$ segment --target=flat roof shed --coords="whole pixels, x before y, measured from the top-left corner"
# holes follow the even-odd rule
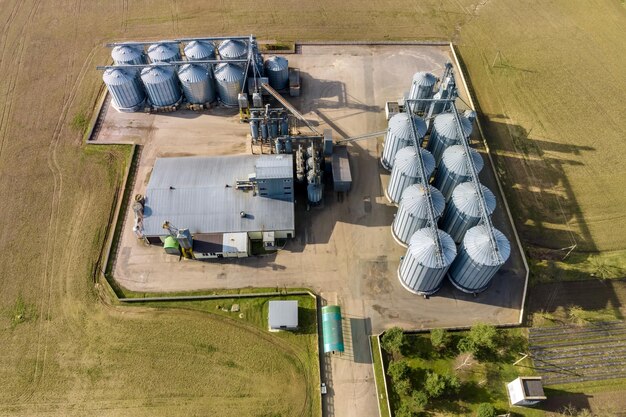
[[[298,328],[298,300],[278,300],[276,301],[269,301],[268,327],[270,331],[289,330],[294,330]]]

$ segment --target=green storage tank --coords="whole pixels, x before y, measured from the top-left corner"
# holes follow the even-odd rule
[[[164,249],[167,254],[178,255],[180,255],[179,243],[178,242],[173,236],[167,236],[164,241]]]
[[[339,306],[334,305],[330,306],[326,306],[322,307],[322,314],[324,353],[333,352],[344,352],[344,344],[342,328],[342,323],[341,310]]]

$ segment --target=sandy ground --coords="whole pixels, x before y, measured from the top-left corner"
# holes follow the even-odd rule
[[[296,207],[296,237],[277,255],[222,262],[182,261],[136,240],[131,231],[132,213],[128,213],[114,272],[115,279],[124,287],[137,291],[177,291],[213,288],[266,287],[309,287],[330,302],[341,304],[351,331],[353,354],[331,359],[333,386],[326,399],[328,415],[349,416],[368,415],[377,409],[367,334],[395,326],[411,329],[464,326],[480,321],[498,324],[517,322],[522,300],[524,270],[519,251],[514,244],[512,256],[494,279],[490,289],[476,298],[454,290],[448,282],[436,296],[425,299],[407,292],[396,279],[399,260],[405,251],[392,238],[390,228],[396,209],[386,201],[383,191],[390,177],[378,162],[382,142],[381,138],[354,142],[349,145],[353,183],[352,191],[342,197],[327,189],[323,207],[307,210],[302,197]],[[301,69],[302,96],[291,101],[318,128],[331,128],[336,139],[385,129],[384,102],[397,99],[409,87],[412,74],[419,70],[429,70],[439,75],[449,58],[447,48],[432,47],[350,46],[304,47],[300,54],[288,56],[290,65]],[[216,109],[200,113],[182,111],[163,115],[120,114],[110,108],[96,142],[135,142],[143,145],[134,193],[144,193],[155,158],[161,156],[212,155],[250,152],[246,137],[248,126],[240,123],[235,110]],[[499,197],[499,204],[493,218],[496,226],[513,242],[513,235]],[[482,182],[497,193],[492,169],[485,169],[481,175]],[[335,393],[340,402],[332,401]]]

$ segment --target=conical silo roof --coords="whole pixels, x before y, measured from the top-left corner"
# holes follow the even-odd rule
[[[446,149],[443,154],[442,162],[450,172],[458,175],[469,176],[470,174],[467,162],[467,158],[464,146],[460,145],[455,145]],[[480,154],[474,148],[469,148],[477,174],[483,169],[484,163]]]
[[[121,64],[130,62],[141,59],[143,51],[136,47],[128,45],[117,45],[112,50],[111,55],[116,64]]]
[[[105,70],[103,74],[103,81],[108,85],[123,85],[134,80],[134,76],[121,68],[110,68]]]
[[[179,67],[178,74],[181,81],[187,83],[194,83],[202,81],[208,79],[208,70],[204,67],[200,65],[190,64],[186,64]]]
[[[431,268],[439,268],[438,261],[436,240],[433,228],[423,228],[414,233],[409,242],[408,252],[410,252],[421,265]],[[455,244],[451,237],[443,231],[436,229],[441,243],[442,251],[441,256],[443,263],[442,267],[447,267],[454,261],[457,252]]]
[[[420,86],[431,87],[435,85],[437,81],[437,80],[436,76],[431,73],[427,72],[416,72],[413,76],[413,83],[416,84]]]
[[[485,225],[479,225],[472,228],[467,231],[463,240],[463,245],[470,258],[477,263],[488,266],[497,266],[501,265],[507,260],[510,255],[511,250],[510,243],[503,233],[493,227],[494,236],[501,259],[501,263],[494,255],[489,239],[487,228]]]
[[[221,57],[227,59],[235,59],[246,58],[248,53],[247,48],[247,44],[240,40],[229,40],[222,41],[218,47],[218,50]]]
[[[229,63],[221,63],[216,66],[214,72],[215,78],[221,81],[230,82],[238,81],[242,79],[243,73],[244,70],[239,66]]]
[[[418,166],[418,156],[414,146],[410,146],[401,149],[397,152],[394,161],[394,168],[399,170],[409,177],[418,178],[420,177]],[[431,176],[435,168],[435,160],[431,153],[425,149],[419,148],[424,165],[425,173],[428,179]]]
[[[177,44],[163,43],[157,43],[149,46],[147,51],[150,58],[152,62],[167,62],[172,60],[178,56],[179,52]]]
[[[213,44],[209,42],[199,41],[190,41],[184,48],[184,53],[186,57],[190,60],[198,60],[213,59],[215,56],[215,48]]]
[[[391,117],[388,124],[389,132],[397,136],[409,140],[413,137],[412,136],[411,129],[409,119],[409,115],[406,113],[398,113]],[[420,138],[424,137],[427,131],[427,126],[423,119],[419,117],[414,117],[414,124]]]
[[[438,134],[448,138],[458,138],[458,130],[454,116],[452,113],[444,113],[434,117],[433,128]],[[465,137],[467,137],[471,134],[472,130],[472,124],[470,120],[463,116],[459,114],[459,119],[461,123],[464,133]]]
[[[424,220],[428,218],[428,200],[426,196],[426,188],[421,184],[415,184],[408,187],[403,191],[400,203],[403,207],[405,209],[413,215]],[[441,216],[445,207],[445,200],[441,192],[434,187],[429,185],[433,206],[435,219]]]
[[[172,68],[165,66],[151,66],[144,68],[141,72],[141,77],[142,81],[146,84],[158,84],[163,82],[163,81],[171,78],[174,72]]]
[[[287,59],[284,58],[279,56],[272,56],[267,59],[266,59],[264,64],[266,69],[270,71],[283,71],[288,68],[288,63]]]
[[[479,200],[479,196],[472,182],[466,182],[458,185],[454,190],[451,197],[455,207],[463,214],[473,217],[481,217],[481,210]],[[481,184],[480,185],[484,198],[487,211],[487,215],[491,215],[494,211],[496,207],[496,198],[489,188]]]

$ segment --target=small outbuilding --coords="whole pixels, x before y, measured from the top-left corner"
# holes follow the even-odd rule
[[[344,352],[344,344],[342,326],[342,321],[341,308],[336,305],[322,306],[322,322],[324,353]]]
[[[543,390],[542,379],[540,376],[522,376],[524,377],[519,377],[513,381],[507,384],[507,389],[509,398],[511,405],[518,406],[532,406],[547,398]]]
[[[268,325],[269,331],[292,330],[296,330],[298,327],[298,300],[278,300],[276,301],[270,301],[269,304]]]

